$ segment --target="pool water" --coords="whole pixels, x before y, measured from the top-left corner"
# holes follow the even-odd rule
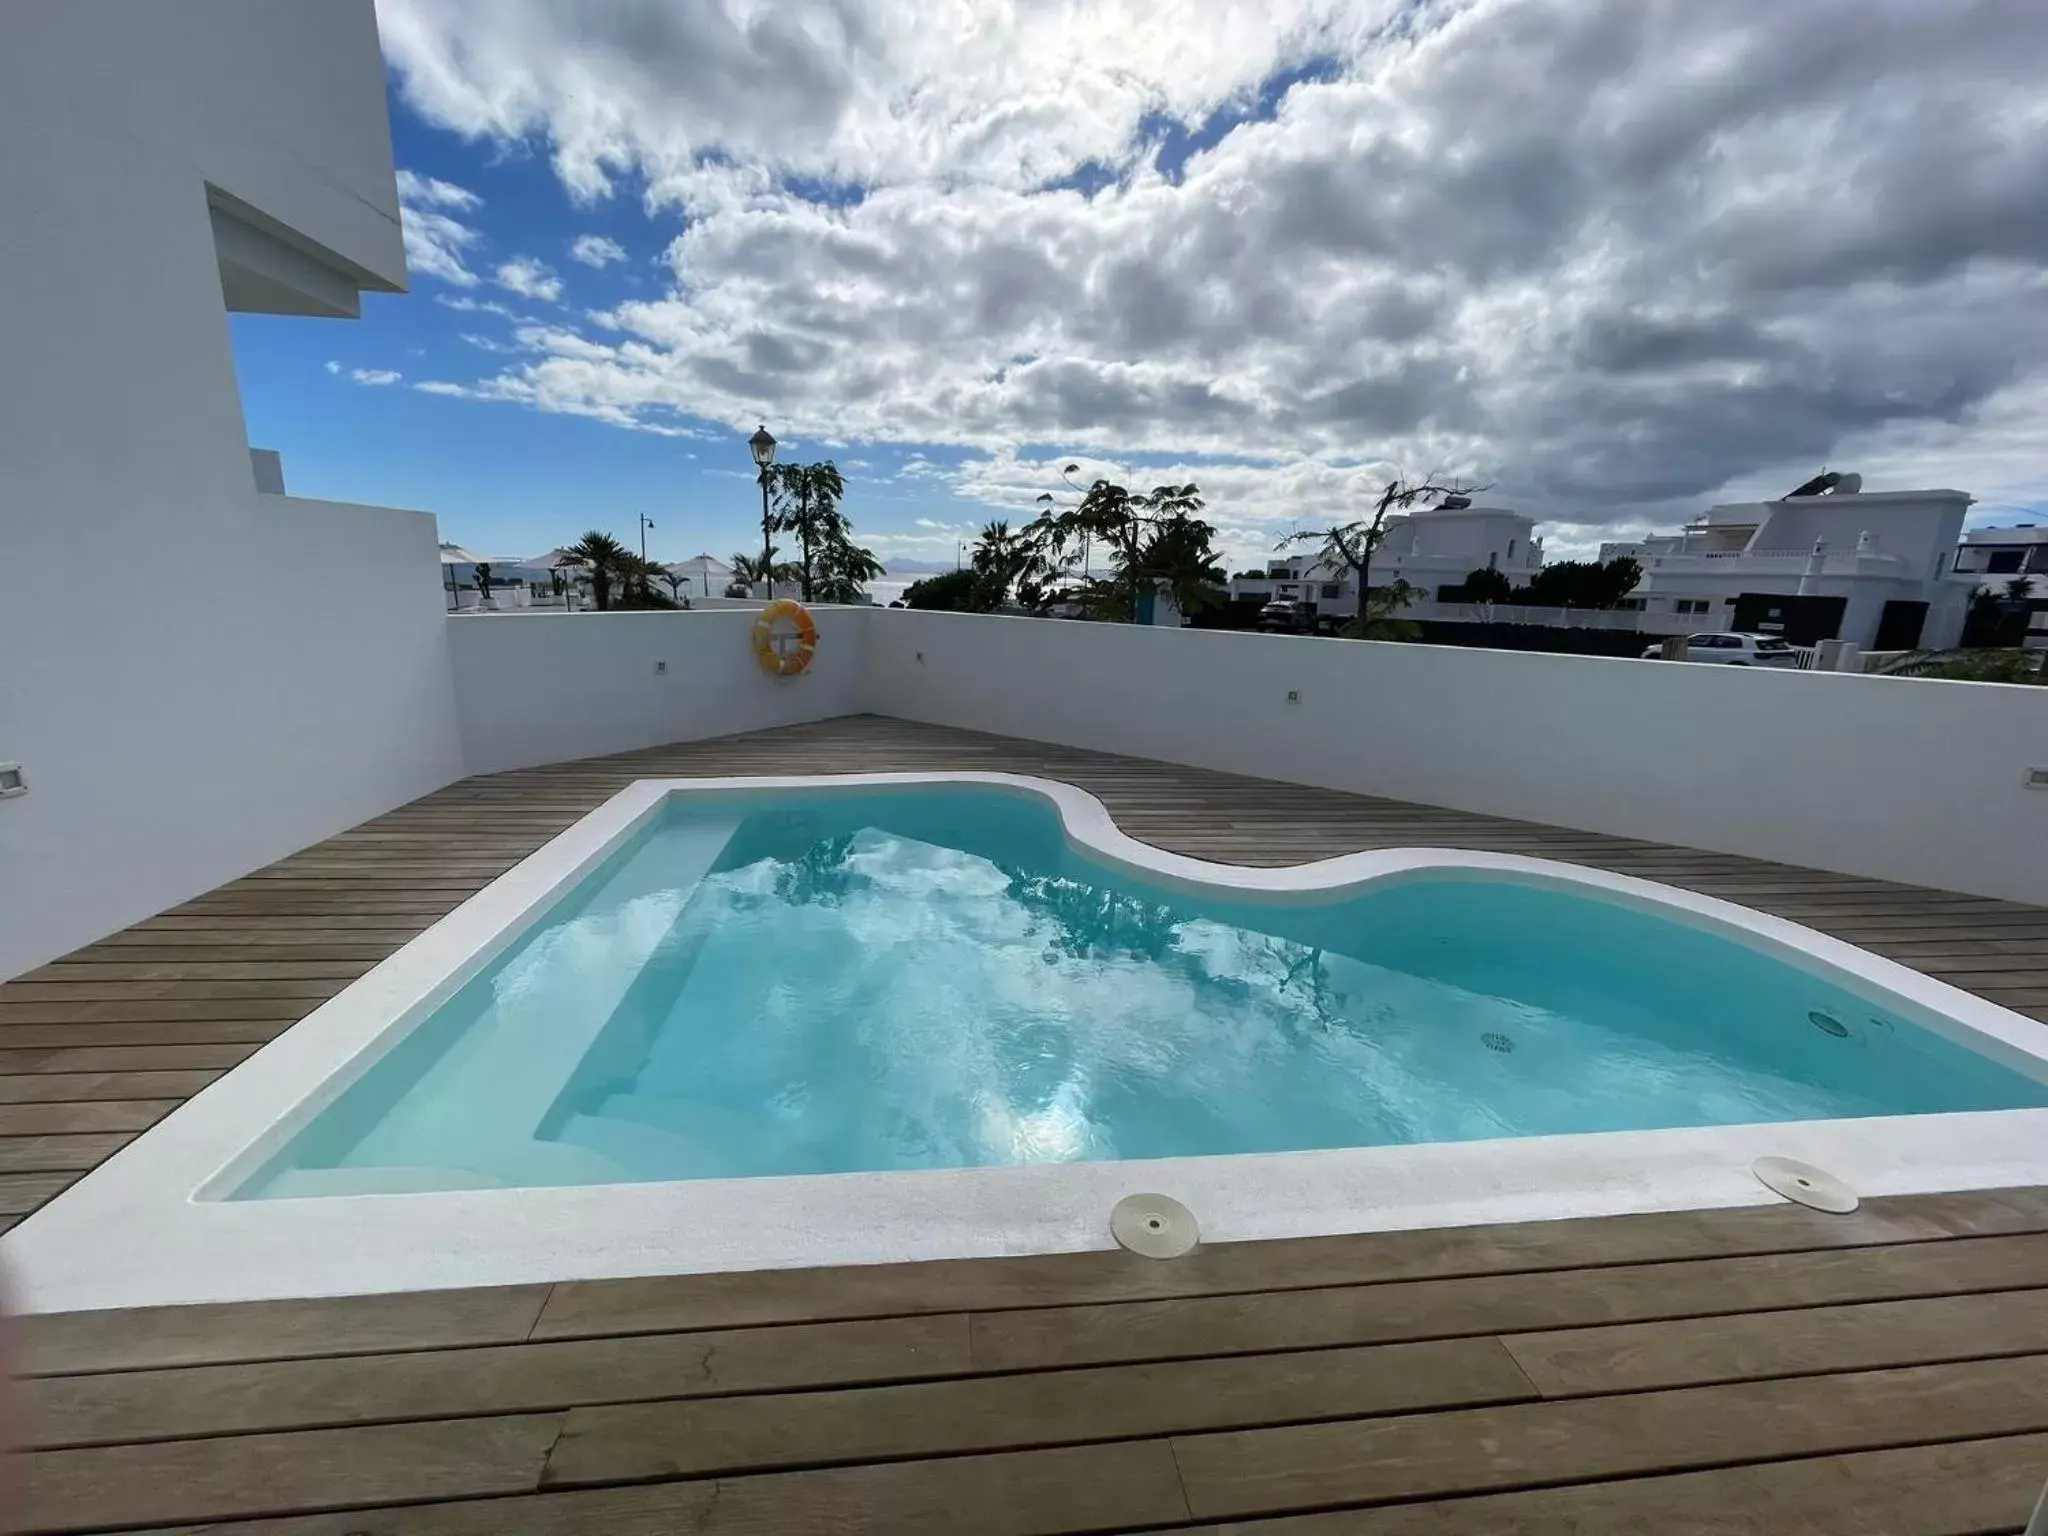
[[[298,1132],[235,1197],[837,1173],[1260,1152],[2048,1105],[2048,1088],[1823,978],[1701,929],[1546,884],[1454,873],[1410,876],[1340,896],[1224,897],[1148,883],[1071,846],[1049,801],[999,787],[920,787],[678,798]]]

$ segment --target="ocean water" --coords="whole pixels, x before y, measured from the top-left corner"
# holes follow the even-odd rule
[[[1600,900],[1506,879],[1427,874],[1333,900],[1222,899],[1149,884],[1071,849],[1049,804],[999,788],[923,786],[680,802],[611,859],[308,1124],[236,1197],[835,1173],[1256,1152],[2048,1105],[2048,1088],[1820,977],[1701,930]]]

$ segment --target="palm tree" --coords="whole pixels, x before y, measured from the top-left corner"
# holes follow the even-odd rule
[[[1140,580],[1166,583],[1178,612],[1188,616],[1226,601],[1226,572],[1215,559],[1211,546],[1214,530],[1208,523],[1189,515],[1175,515],[1154,526],[1141,552]]]
[[[659,567],[630,551],[624,551],[616,566],[616,574],[622,586],[622,603],[641,606],[652,606],[651,579],[660,574]]]
[[[814,601],[814,586],[821,552],[836,542],[844,542],[852,527],[837,505],[844,496],[844,482],[833,461],[805,465],[793,463],[777,466],[768,471],[778,504],[773,524],[778,530],[797,534],[799,555],[796,565],[803,601]]]
[[[591,584],[595,606],[600,610],[609,610],[613,582],[627,570],[626,562],[636,559],[614,536],[592,529],[576,543],[565,548],[560,563],[574,567],[586,573]]]
[[[770,545],[763,556],[754,556],[743,553],[734,554],[729,563],[733,571],[733,580],[728,589],[728,596],[750,596],[752,587],[764,585],[766,595],[772,597],[772,585],[777,582],[788,583],[798,579],[800,571],[793,563],[776,560],[777,546]]]
[[[853,544],[844,533],[835,533],[817,553],[814,587],[816,601],[828,603],[857,603],[863,600],[866,583],[884,574],[885,568],[869,549]]]

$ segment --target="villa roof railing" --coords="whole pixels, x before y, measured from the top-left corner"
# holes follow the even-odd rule
[[[1649,555],[1646,566],[1652,570],[1671,567],[1684,568],[1695,563],[1739,562],[1779,569],[1803,570],[1815,559],[1810,551],[1695,551]],[[1892,574],[1908,569],[1908,562],[1897,555],[1851,551],[1830,551],[1821,556],[1819,569],[1825,573],[1855,574],[1859,573]]]

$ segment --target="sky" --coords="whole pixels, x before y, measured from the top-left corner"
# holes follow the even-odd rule
[[[1870,490],[1952,485],[1976,495],[1975,527],[2048,515],[2048,7],[2031,0],[902,0],[378,0],[412,292],[365,296],[360,322],[236,315],[232,323],[251,442],[281,450],[293,492],[435,511],[444,537],[491,556],[530,556],[600,527],[664,560],[754,547],[760,509],[744,439],[766,422],[788,459],[837,461],[859,537],[886,559],[950,563],[987,520],[1027,521],[1067,464],[1134,484],[1197,482],[1231,568],[1260,561],[1287,531],[1347,519],[1386,478],[1442,471],[1539,520],[1552,558],[1676,523],[1715,501],[1780,495],[1824,467],[1860,470]]]

